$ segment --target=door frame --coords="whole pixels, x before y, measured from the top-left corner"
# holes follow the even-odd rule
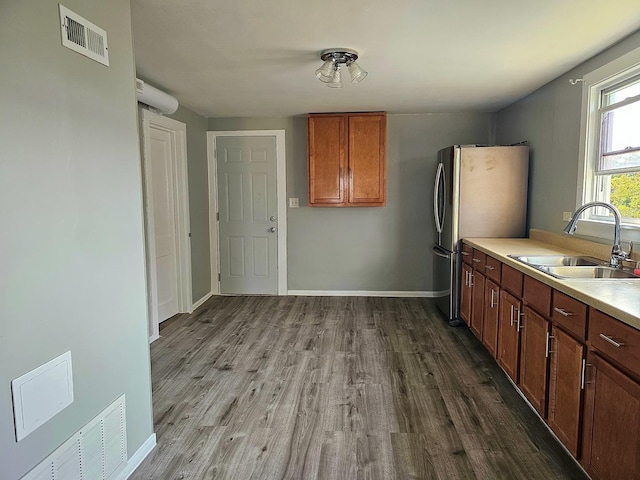
[[[174,166],[174,182],[173,186],[176,248],[178,313],[183,313],[192,311],[192,290],[190,229],[186,140],[186,124],[166,117],[143,108],[142,113],[143,195],[144,201],[147,275],[147,294],[149,313],[149,339],[150,343],[159,338],[159,327],[157,301],[157,275],[155,256],[155,230],[153,212],[153,199],[150,174],[150,133],[151,127],[168,132],[172,137],[174,149],[172,153],[175,161]]]
[[[211,263],[212,281],[211,290],[215,295],[220,295],[219,268],[219,231],[217,218],[218,208],[218,187],[216,148],[216,141],[218,137],[266,136],[275,137],[276,143],[276,188],[278,223],[277,233],[278,247],[278,258],[277,262],[278,270],[278,295],[288,295],[287,272],[287,220],[286,197],[286,167],[285,130],[244,130],[240,131],[207,131],[207,146],[209,193],[209,210],[211,249]]]

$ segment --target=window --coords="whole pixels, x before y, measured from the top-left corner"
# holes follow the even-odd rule
[[[598,114],[600,124],[597,163],[594,174],[595,180],[595,199],[609,202],[616,206],[625,220],[640,221],[640,75],[619,83],[611,87],[600,90]]]
[[[617,207],[627,228],[640,230],[640,48],[585,76],[584,80],[583,101],[582,158],[583,164],[582,175],[579,181],[579,204],[597,200],[611,203]],[[591,209],[586,212],[586,223],[592,222],[590,235],[606,237],[611,236],[610,227],[603,231],[598,232],[598,223],[611,222],[611,212],[607,209]]]

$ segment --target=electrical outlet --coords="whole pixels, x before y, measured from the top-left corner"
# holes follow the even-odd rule
[[[563,221],[570,221],[572,217],[572,212],[563,212]]]
[[[298,208],[299,206],[299,198],[289,198],[289,207],[292,208]]]

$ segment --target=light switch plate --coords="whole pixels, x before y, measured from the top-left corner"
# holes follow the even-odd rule
[[[299,206],[299,198],[289,198],[289,207],[292,208],[298,208]]]
[[[572,212],[563,212],[563,221],[570,221],[572,217]]]

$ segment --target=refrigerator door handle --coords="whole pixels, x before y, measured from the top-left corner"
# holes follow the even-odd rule
[[[440,206],[441,200],[445,194],[444,189],[444,163],[439,163],[437,168],[434,186],[434,208],[434,216],[436,229],[438,234],[441,234],[443,230],[444,218],[444,211],[440,211]],[[444,210],[444,200],[442,206]]]
[[[435,245],[432,249],[433,253],[438,256],[443,258],[450,259],[454,252],[452,252],[439,245]]]

